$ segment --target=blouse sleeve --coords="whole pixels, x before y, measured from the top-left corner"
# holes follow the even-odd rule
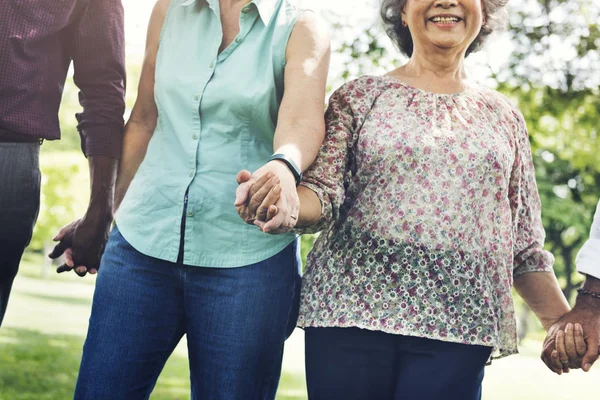
[[[545,233],[541,217],[541,204],[538,192],[528,133],[523,116],[517,111],[513,111],[514,116],[517,120],[517,130],[515,160],[509,186],[509,198],[512,215],[514,262],[513,276],[516,277],[525,273],[553,271],[554,258],[551,253],[543,249]]]
[[[322,209],[319,221],[311,226],[295,230],[299,233],[313,233],[323,230],[338,218],[340,208],[345,199],[345,178],[349,170],[349,156],[352,149],[353,136],[357,126],[355,116],[351,104],[353,99],[346,85],[337,90],[331,97],[325,114],[326,132],[324,141],[315,161],[304,174],[301,185],[315,192],[320,201]]]

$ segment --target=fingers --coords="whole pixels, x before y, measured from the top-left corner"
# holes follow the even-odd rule
[[[559,375],[562,375],[563,371],[563,366],[559,358],[559,356],[558,351],[554,350],[551,355],[551,363],[552,367],[551,369]]]
[[[261,185],[258,180],[253,186],[253,188],[260,185],[258,191],[251,195],[247,210],[247,214],[254,219],[258,219],[263,221],[266,219],[266,215],[268,211],[268,207],[276,203],[280,196],[281,188],[279,185],[279,178],[273,176]]]
[[[72,267],[69,266],[65,264],[63,264],[57,268],[57,273],[67,272],[72,270]]]
[[[600,347],[599,349],[600,342],[599,344],[598,332],[595,332],[595,336],[589,336],[587,340],[587,350],[582,360],[583,369],[586,373],[589,371],[594,363],[598,358]]]
[[[67,248],[64,253],[65,260],[65,264],[70,267],[73,268],[74,266],[73,256],[73,252],[72,248]]]
[[[270,205],[267,213],[267,217],[265,221],[268,221],[272,219],[278,212],[278,207],[274,205]]]
[[[275,185],[274,184],[270,184],[270,181],[274,178],[276,178],[274,174],[270,172],[268,172],[260,177],[260,178],[253,183],[251,188],[250,189],[249,194],[249,198],[253,197],[262,189],[264,185],[269,183],[271,188]],[[276,183],[280,183],[278,177]],[[265,194],[268,193],[268,189]]]
[[[263,224],[257,225],[263,232],[268,233],[277,233],[284,232],[286,227],[283,225],[285,221],[285,216],[283,212],[278,212],[272,219],[267,222]]]
[[[238,184],[242,184],[242,183],[246,182],[252,178],[252,177],[251,173],[247,170],[240,170],[236,176],[236,180]]]
[[[556,350],[560,364],[561,368],[564,372],[568,372],[569,360],[569,356],[566,349],[565,331],[559,330],[556,337]],[[554,362],[554,358],[552,361]]]
[[[579,324],[575,324],[575,336],[574,334],[576,352],[580,359],[581,358],[585,355],[585,354],[587,350],[587,346],[585,342],[583,329],[581,325]]]
[[[55,259],[61,256],[66,250],[66,249],[70,247],[70,245],[67,241],[63,239],[56,245],[52,251],[48,256],[52,259]]]
[[[246,203],[250,189],[253,183],[252,178],[250,172],[246,170],[242,170],[237,174],[236,179],[239,185],[236,191],[236,197],[234,205],[237,206],[241,206]]]
[[[558,353],[555,348],[556,333],[551,333],[546,339],[544,343],[543,351],[541,357],[542,360],[551,371],[560,375],[563,371],[562,365],[558,357]],[[553,354],[555,358],[553,360]]]
[[[270,210],[272,206],[277,207],[274,205],[277,201],[281,193],[281,187],[278,183],[270,190],[264,199],[256,212],[256,219],[263,221],[269,221],[268,215]],[[277,179],[276,177],[272,179]]]

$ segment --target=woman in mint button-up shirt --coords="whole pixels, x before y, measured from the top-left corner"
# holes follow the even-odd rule
[[[297,216],[298,203],[293,166],[304,169],[314,160],[324,135],[323,106],[329,55],[328,37],[313,13],[299,10],[286,0],[237,1],[233,0],[159,0],[151,16],[145,60],[139,85],[138,98],[125,131],[124,147],[115,196],[117,226],[110,235],[100,268],[85,347],[75,397],[82,399],[147,399],[164,364],[182,336],[187,334],[193,399],[274,399],[280,372],[283,343],[296,319],[299,283],[299,247],[295,234],[267,235],[242,221],[236,213],[236,175],[240,170],[254,171],[251,181],[277,183],[282,196],[277,205],[286,222]],[[281,153],[292,166],[278,160],[267,162],[273,153]],[[242,194],[237,204],[245,202]]]

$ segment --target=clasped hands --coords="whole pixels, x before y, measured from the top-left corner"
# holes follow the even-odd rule
[[[600,354],[600,300],[578,296],[577,302],[571,311],[547,326],[547,336],[543,345],[542,360],[550,370],[558,374],[567,373],[572,369],[582,368],[584,371],[588,372]]]
[[[263,232],[273,234],[288,232],[295,227],[297,221],[299,209],[299,201],[294,176],[285,164],[279,161],[275,160],[268,163],[253,173],[246,170],[240,171],[236,178],[239,185],[236,191],[235,205],[239,215],[246,223],[255,225]]]

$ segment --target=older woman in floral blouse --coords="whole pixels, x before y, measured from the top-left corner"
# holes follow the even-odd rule
[[[407,64],[383,76],[366,76],[345,84],[332,95],[326,116],[327,134],[317,160],[306,173],[298,190],[301,203],[296,228],[303,232],[323,231],[309,256],[303,284],[300,324],[306,331],[306,365],[309,399],[480,399],[484,367],[489,359],[517,353],[517,341],[512,293],[513,285],[547,328],[569,310],[552,270],[553,256],[543,249],[544,233],[527,129],[521,112],[501,94],[468,81],[463,64],[465,57],[477,48],[498,23],[506,0],[383,0],[381,12],[391,37],[410,58]],[[278,211],[267,198],[257,214],[270,216]],[[277,232],[282,229],[260,219],[254,222],[266,232]],[[257,190],[264,195],[269,185]]]

